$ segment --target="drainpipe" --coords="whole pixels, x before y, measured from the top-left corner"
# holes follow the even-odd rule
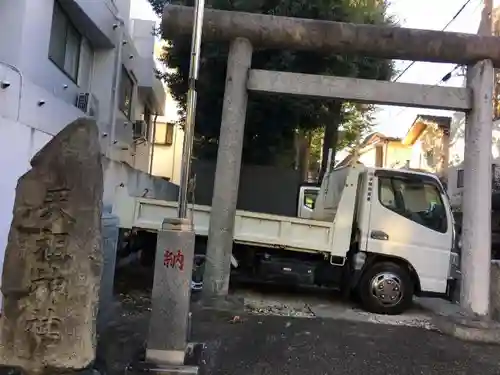
[[[118,100],[118,93],[121,76],[122,55],[123,43],[123,38],[124,34],[125,24],[122,18],[118,17],[116,19],[118,23],[114,25],[115,30],[118,28],[116,45],[115,64],[113,78],[113,86],[111,92],[111,103],[110,120],[111,130],[109,140],[109,145],[107,154],[110,156],[115,144],[117,143],[116,139],[116,124]]]
[[[20,86],[18,96],[18,104],[16,121],[19,122],[21,109],[22,94],[24,77],[21,71],[15,66],[5,62],[1,61],[0,60],[0,65],[2,65],[17,73],[19,75],[20,79]],[[10,87],[11,83],[7,81],[0,81],[0,88],[2,89],[6,89]]]
[[[174,124],[173,128],[173,132],[174,132],[173,136],[172,153],[173,154],[172,159],[171,179],[171,181],[175,183],[175,178],[174,180],[175,175],[176,165],[177,142],[178,130],[178,126]]]
[[[448,182],[449,160],[450,135],[450,128],[448,127],[444,127],[442,128],[441,151],[441,161],[442,159],[441,169],[440,173],[444,181]]]
[[[155,113],[154,122],[153,120],[153,125],[152,144],[151,154],[149,170],[149,174],[152,175],[154,158],[155,141],[156,133],[156,129],[158,113]]]
[[[90,74],[89,81],[87,87],[87,92],[92,93],[92,89],[95,72],[95,51],[92,49],[91,48],[92,53],[91,66],[90,70]],[[86,114],[89,114],[90,110],[90,106],[88,106],[88,113]],[[87,40],[87,45],[90,49],[90,45],[88,41]],[[100,120],[97,117],[96,121]]]

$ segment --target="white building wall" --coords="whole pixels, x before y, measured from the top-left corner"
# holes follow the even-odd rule
[[[0,0],[0,61],[16,66],[18,66],[20,59],[21,52],[18,46],[21,38],[24,25],[25,1],[18,1]],[[8,34],[13,35],[10,37],[4,37]],[[20,36],[17,38],[13,36]]]
[[[75,83],[48,58],[54,0],[0,0],[0,83],[8,84],[3,89],[0,84],[0,135],[4,141],[0,151],[0,169],[2,173],[0,186],[0,271],[3,265],[3,257],[12,215],[17,179],[29,169],[31,157],[68,123],[85,114],[75,106],[77,93],[90,92],[97,98],[99,105],[96,119],[101,131],[103,152],[116,160],[109,162],[105,168],[105,198],[111,200],[117,184],[134,184],[133,193],[145,186],[150,186],[150,196],[154,197],[155,191],[164,194],[157,197],[166,199],[167,190],[160,180],[151,179],[146,173],[134,172],[133,167],[148,171],[151,145],[147,143],[137,147],[132,140],[133,121],[141,117],[145,102],[152,99],[144,97],[138,88],[137,73],[142,68],[140,56],[135,48],[130,32],[126,30],[122,40],[119,36],[119,29],[114,28],[119,16],[128,22],[129,14],[122,14],[112,0],[64,0],[60,2],[71,21],[83,37],[78,79]],[[127,119],[120,111],[112,107],[113,74],[115,69],[116,47],[123,41],[127,42],[123,44],[122,63],[135,81],[131,119]],[[112,111],[116,111],[116,142],[111,142],[110,137]],[[119,9],[130,9],[130,0],[119,0]],[[122,167],[120,161],[125,161],[132,167]],[[151,90],[150,96],[159,93]],[[107,146],[114,144],[113,149]],[[170,198],[176,196],[176,191]]]
[[[422,168],[423,170],[422,159],[422,153],[423,153],[422,149],[422,145],[420,140],[417,140],[411,149],[410,164],[410,168],[420,169]]]
[[[131,20],[130,29],[131,34],[133,37],[135,46],[140,56],[145,57],[150,57],[154,55],[155,39],[151,38],[152,34],[155,30],[156,25],[154,21],[133,19],[135,20]]]
[[[113,0],[114,3],[118,9],[118,12],[121,14],[127,28],[128,30],[130,27],[130,18],[131,4],[131,0]]]
[[[77,95],[83,92],[92,92],[98,100],[98,122],[103,133],[110,134],[111,98],[116,48],[120,38],[124,43],[122,53],[122,63],[135,81],[134,92],[134,102],[141,101],[138,85],[146,79],[150,80],[146,84],[157,87],[159,82],[154,79],[154,59],[152,53],[145,60],[145,55],[140,55],[135,47],[135,41],[127,29],[122,39],[120,37],[119,29],[113,30],[113,25],[118,23],[117,16],[128,20],[130,9],[130,0],[120,0],[116,5],[110,0],[97,0],[90,2],[83,0],[64,0],[61,4],[73,4],[67,13],[75,26],[81,25],[82,29],[77,30],[84,36],[83,47],[80,56],[79,81],[75,83],[48,58],[54,0],[0,0],[0,61],[14,66],[21,71],[26,80],[38,87],[33,90],[24,90],[26,95],[33,95],[46,102],[48,109],[53,98],[64,101],[70,106],[74,106]],[[117,152],[112,154],[122,156],[124,146],[132,144],[132,122],[141,116],[144,106],[134,104],[130,121],[118,109],[115,133]],[[56,133],[61,129],[51,123],[43,125],[27,123],[51,134]],[[143,47],[148,44],[154,45],[154,36],[150,33],[142,36],[137,42]],[[153,93],[160,97],[162,109],[165,94],[157,91]],[[118,6],[125,11],[125,16],[118,12]],[[130,146],[128,153],[132,154],[136,151]],[[102,146],[112,142],[108,139]],[[46,120],[38,118],[37,122]],[[148,23],[152,21],[137,21]]]
[[[184,131],[181,125],[178,124],[179,117],[178,112],[179,109],[170,92],[167,90],[166,95],[164,116],[157,117],[156,131],[155,134],[157,141],[165,134],[167,122],[175,124],[173,131],[173,141],[171,145],[154,144],[152,154],[152,175],[168,178],[172,182],[176,184],[180,184],[181,173],[182,157],[184,138]]]
[[[459,173],[463,168],[464,155],[465,137],[465,113],[454,113],[450,129],[450,165],[448,175],[448,192],[453,206],[458,208],[461,204],[463,188],[460,183]],[[492,136],[493,140],[491,148],[492,156],[492,164],[500,165],[500,120],[493,123]]]
[[[173,144],[167,146],[156,144],[154,145],[154,149],[152,170],[152,174],[156,176],[168,178],[172,182],[176,184],[180,184],[181,172],[182,156],[184,136],[184,131],[181,126],[176,124],[174,127],[173,138]],[[158,122],[157,127],[158,132],[162,131],[162,128],[167,124]]]
[[[72,105],[76,95],[83,90],[70,79],[53,63],[48,58],[48,53],[54,0],[0,0],[0,61],[8,63],[15,66],[34,83],[52,93],[59,98]],[[89,2],[84,0],[77,1],[67,0],[61,3],[75,4],[75,7],[81,6],[91,14],[85,14],[90,19],[85,19],[80,15],[74,20],[75,24],[92,23],[95,32],[85,28],[79,30],[93,45],[107,45],[106,53],[112,55],[116,32],[111,28],[118,14],[116,8],[113,9],[111,0],[101,0]],[[107,32],[99,37],[95,34],[105,31]],[[90,69],[90,67],[86,66],[79,70]],[[108,81],[112,80],[108,77]]]

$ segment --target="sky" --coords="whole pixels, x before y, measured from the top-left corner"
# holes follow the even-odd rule
[[[156,15],[153,11],[148,1],[149,0],[131,0],[131,12],[130,14],[131,18],[147,20],[151,20],[160,21]]]
[[[398,19],[402,27],[424,29],[441,30],[454,16],[464,4],[466,0],[393,0],[388,11]],[[452,112],[426,109],[383,106],[379,106],[376,121],[378,131],[391,136],[404,136],[418,114],[451,115]],[[433,85],[441,81],[444,76],[453,69],[455,65],[423,62],[416,62],[397,82],[417,83]],[[455,32],[476,33],[478,28],[482,9],[482,0],[472,0],[446,30]],[[463,78],[456,75],[445,83],[441,83],[442,86],[462,86]],[[406,61],[396,61],[396,69],[401,71],[412,62]]]
[[[402,27],[424,29],[441,30],[454,16],[467,0],[392,0],[388,12],[397,19]],[[426,109],[410,108],[387,106],[377,106],[378,108],[375,120],[376,125],[375,130],[394,137],[404,136],[418,114],[451,115],[451,112]],[[427,84],[435,85],[449,72],[453,69],[455,65],[417,62],[397,81],[401,82]],[[482,7],[482,0],[472,0],[446,30],[455,32],[476,33],[479,25]],[[151,8],[147,0],[131,0],[131,18],[158,20]],[[461,86],[464,78],[456,75],[445,83],[439,84],[449,86]],[[401,71],[412,62],[406,61],[396,61],[396,70]],[[500,0],[494,0],[494,6],[500,6]]]

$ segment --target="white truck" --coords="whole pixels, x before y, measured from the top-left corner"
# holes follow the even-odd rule
[[[242,211],[237,211],[235,220],[232,268],[232,275],[267,281],[280,281],[340,288],[348,295],[356,296],[364,309],[371,312],[387,314],[399,314],[409,307],[414,295],[450,297],[460,276],[460,260],[450,204],[446,193],[438,178],[433,175],[409,170],[391,170],[365,167],[359,164],[334,170],[327,173],[320,188],[305,186],[300,189],[298,215],[303,217],[290,217]],[[117,195],[113,211],[119,218],[121,227],[157,232],[165,217],[176,217],[177,202],[131,197],[123,193]],[[198,241],[202,243],[208,235],[210,207],[195,205],[190,208]]]

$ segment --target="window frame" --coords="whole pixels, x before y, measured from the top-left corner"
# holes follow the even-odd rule
[[[464,186],[464,169],[457,169],[457,174],[456,187],[459,188],[463,188]]]
[[[166,123],[165,141],[165,145],[169,146],[173,145],[174,135],[175,128],[175,124],[173,123]]]
[[[496,191],[499,184],[496,177],[497,173],[495,172],[500,169],[500,165],[493,163],[492,164],[491,177],[492,187],[492,191]],[[457,169],[457,178],[456,187],[459,188],[464,188],[464,179],[465,173],[464,169]]]
[[[492,163],[492,173],[491,171],[492,176],[491,179],[492,193],[500,191],[500,165],[495,163]],[[497,179],[497,171],[499,172],[498,175],[499,175]]]
[[[153,112],[148,104],[145,104],[144,107],[142,117],[144,121],[146,124],[147,130],[146,135],[147,133],[148,142],[152,136],[150,133],[153,125]]]
[[[131,120],[132,116],[132,106],[134,95],[135,82],[131,75],[122,63],[121,68],[119,87],[119,93],[118,109],[127,119]],[[124,79],[129,81],[126,83],[130,83],[130,97],[128,105],[125,103],[126,99],[124,92],[124,86],[123,88]]]
[[[166,146],[172,146],[173,144],[174,135],[175,127],[175,123],[169,122],[162,123],[164,122],[155,125],[158,126],[165,126],[165,138],[162,140],[158,140],[155,138],[159,135],[157,133],[154,140],[154,145]],[[170,133],[169,131],[170,128]]]
[[[421,225],[430,230],[432,230],[438,233],[443,234],[447,233],[449,228],[449,220],[444,198],[446,196],[443,187],[438,181],[431,177],[426,175],[412,175],[405,173],[393,171],[378,171],[374,174],[377,178],[377,190],[378,200],[381,206],[388,210],[389,210],[417,224]],[[395,190],[394,180],[401,180],[403,183],[408,182],[415,181],[421,182],[423,186],[428,185],[434,187],[444,209],[444,223],[443,228],[439,229],[433,228],[411,219],[401,214],[401,212],[386,205],[381,200],[381,190],[382,186],[381,179],[390,179],[392,189]],[[397,207],[398,202],[395,202]],[[395,194],[395,201],[397,200]]]
[[[50,61],[74,83],[78,85],[78,79],[80,71],[80,62],[83,36],[75,26],[71,19],[65,11],[59,2],[59,0],[55,0],[52,12],[52,17],[49,44],[48,57]],[[64,61],[61,62],[56,59],[52,52],[55,35],[53,31],[55,16],[56,18],[56,12],[65,20],[64,41],[64,53],[63,51]],[[76,59],[75,77],[73,77],[72,72],[67,71],[65,67],[67,52],[68,39],[69,31],[72,31],[78,40],[78,49]]]

